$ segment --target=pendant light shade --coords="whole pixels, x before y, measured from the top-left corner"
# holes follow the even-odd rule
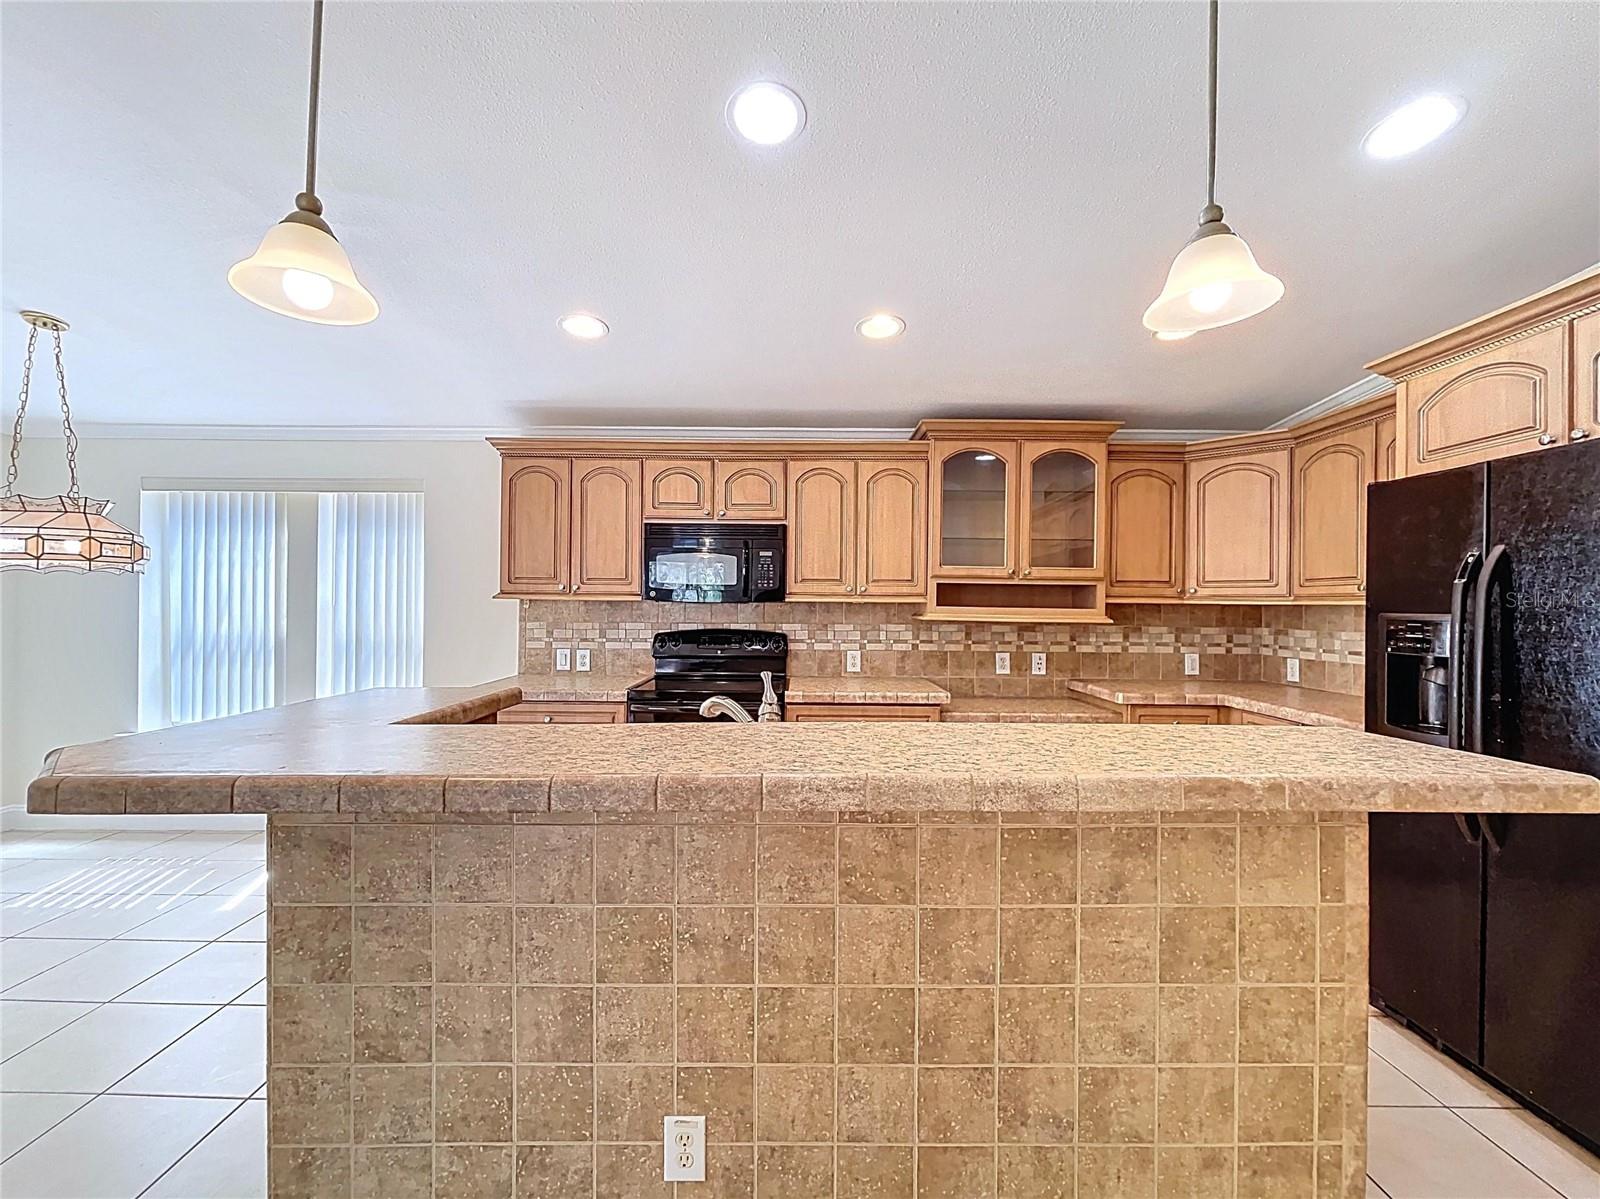
[[[303,320],[332,325],[353,325],[371,322],[380,312],[375,298],[359,281],[342,246],[318,215],[299,209],[267,231],[254,254],[231,267],[227,279],[236,292],[263,308]],[[300,203],[315,198],[302,195]]]
[[[230,268],[228,282],[241,296],[266,309],[301,320],[330,325],[356,325],[373,321],[380,311],[376,300],[357,278],[348,257],[323,218],[323,207],[315,192],[317,139],[319,114],[323,0],[314,0],[305,190],[296,198],[296,209],[268,231],[253,254]]]
[[[1224,222],[1222,209],[1215,201],[1218,0],[1210,0],[1209,80],[1208,197],[1199,219],[1199,227],[1174,260],[1162,292],[1144,313],[1143,326],[1159,334],[1182,335],[1225,326],[1251,317],[1274,305],[1285,293],[1280,279],[1262,270],[1247,244]]]

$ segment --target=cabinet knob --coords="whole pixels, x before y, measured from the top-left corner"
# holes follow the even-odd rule
[[[557,592],[565,592],[567,588],[565,584],[559,584],[557,588]]]
[[[718,511],[718,517],[726,517],[728,512],[724,509]]]
[[[553,717],[547,714],[542,717],[543,723],[552,723]]]
[[[1032,572],[1031,568],[1028,568],[1023,571],[1024,578],[1025,577],[1031,576]]]
[[[1538,443],[1542,446],[1548,446],[1555,443],[1556,439],[1554,435],[1546,433],[1541,435],[1538,439]]]
[[[1192,586],[1187,589],[1187,594],[1192,595],[1197,594],[1197,588]]]
[[[1357,591],[1364,593],[1365,591],[1365,582],[1358,583]]]
[[[852,585],[847,585],[845,589],[847,593],[855,594],[856,588]]]
[[[581,585],[574,583],[571,588],[572,592],[576,593],[579,589]]]
[[[1569,436],[1571,440],[1575,441],[1585,439],[1588,435],[1588,429],[1579,427],[1571,431]]]

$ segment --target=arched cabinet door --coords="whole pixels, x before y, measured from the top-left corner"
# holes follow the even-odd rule
[[[1569,416],[1565,382],[1568,378],[1568,328],[1558,326],[1423,372],[1401,383],[1399,409],[1405,424],[1401,440],[1405,446],[1405,475],[1437,471],[1538,449],[1567,441]]]
[[[790,526],[789,530],[787,595],[791,598],[843,597],[855,594],[855,554],[856,462],[849,460],[797,460],[792,465],[789,494]]]
[[[1289,523],[1290,449],[1229,453],[1190,462],[1186,549],[1187,574],[1186,599],[1284,597],[1290,596]]]
[[[1016,441],[998,440],[991,443],[965,443],[958,440],[934,445],[933,574],[940,578],[1014,579],[1017,569],[1014,498],[1017,473],[1018,447]]]
[[[786,463],[781,460],[719,460],[715,463],[715,515],[718,519],[778,521],[784,519],[786,512]]]
[[[1377,428],[1372,422],[1304,441],[1294,449],[1294,595],[1324,598],[1360,598],[1365,588],[1366,486],[1373,480]]]
[[[1573,324],[1573,368],[1574,376],[1572,438],[1600,440],[1600,311],[1578,318]]]
[[[700,521],[713,516],[712,463],[709,459],[645,459],[643,466],[644,518]]]
[[[1397,455],[1397,417],[1392,413],[1379,418],[1376,424],[1376,455],[1374,465],[1376,481],[1387,481],[1399,477]]]
[[[571,581],[570,524],[570,460],[506,457],[502,461],[501,568],[500,590],[503,595],[567,595]]]
[[[927,591],[926,549],[927,545],[927,463],[919,461],[878,462],[866,460],[859,463],[859,509],[857,525],[856,594],[871,597],[924,597]]]
[[[1104,571],[1104,546],[1108,524],[1104,492],[1107,457],[1106,442],[1025,442],[1021,444],[1020,473],[1019,579],[1031,580],[1100,578]]]
[[[1184,468],[1181,460],[1132,460],[1110,462],[1107,491],[1109,516],[1107,598],[1179,598],[1183,591],[1184,499]]]
[[[641,595],[642,537],[641,464],[639,459],[576,459],[573,469],[573,564],[571,593],[583,598],[637,598]]]

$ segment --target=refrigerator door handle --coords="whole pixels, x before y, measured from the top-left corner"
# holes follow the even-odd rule
[[[1482,825],[1478,817],[1471,814],[1461,813],[1455,813],[1454,818],[1463,837],[1469,844],[1479,844]]]
[[[1497,543],[1484,558],[1478,577],[1473,600],[1472,627],[1472,668],[1471,705],[1467,748],[1473,753],[1482,753],[1484,744],[1484,694],[1486,686],[1487,618],[1489,599],[1496,577],[1509,562],[1507,546]]]
[[[1449,748],[1462,749],[1464,727],[1463,712],[1466,678],[1465,662],[1463,652],[1467,597],[1477,578],[1481,562],[1479,550],[1470,550],[1462,560],[1452,581],[1450,621],[1448,633],[1448,650],[1450,662],[1450,676],[1448,684],[1446,728]]]
[[[1487,813],[1474,818],[1482,831],[1484,842],[1492,853],[1498,854],[1503,849],[1507,834],[1507,817],[1499,814]]]

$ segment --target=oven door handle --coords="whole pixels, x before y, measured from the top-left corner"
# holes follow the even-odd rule
[[[1451,749],[1463,749],[1464,722],[1464,703],[1467,677],[1463,652],[1466,641],[1463,635],[1467,600],[1481,567],[1481,553],[1475,549],[1465,554],[1452,581],[1450,622],[1447,640],[1450,665],[1447,692],[1447,742]]]

